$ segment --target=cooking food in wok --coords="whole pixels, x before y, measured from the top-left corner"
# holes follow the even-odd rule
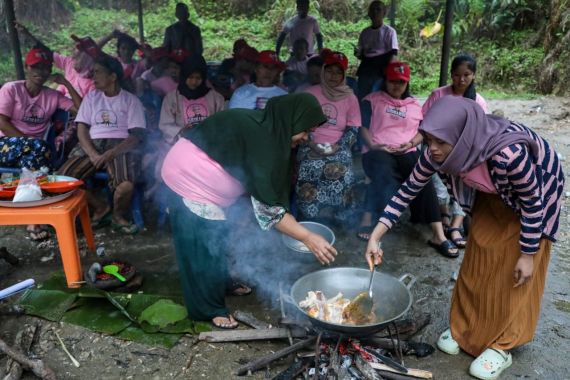
[[[298,304],[311,317],[327,322],[338,324],[356,325],[372,323],[376,320],[376,316],[373,310],[373,303],[365,292],[358,294],[355,298],[351,300],[347,298],[340,292],[333,297],[328,299],[323,292],[318,291],[309,291],[305,299]]]

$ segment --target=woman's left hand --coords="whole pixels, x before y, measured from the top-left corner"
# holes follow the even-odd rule
[[[411,141],[403,144],[402,144],[398,147],[393,148],[394,153],[397,154],[403,154],[413,147],[413,145]]]
[[[313,233],[309,233],[305,239],[303,239],[303,243],[307,246],[321,264],[328,264],[332,263],[335,259],[337,252],[335,248],[325,239],[320,235]]]
[[[529,280],[533,273],[533,269],[534,265],[533,262],[534,256],[527,254],[521,254],[521,255],[517,262],[515,266],[513,276],[514,274],[515,288],[525,283]]]
[[[114,153],[112,150],[108,150],[99,156],[93,163],[96,169],[101,169],[107,162],[111,161],[114,157]]]

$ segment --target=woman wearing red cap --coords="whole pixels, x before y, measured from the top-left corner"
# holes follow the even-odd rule
[[[44,139],[52,118],[57,109],[61,109],[75,113],[79,107],[81,99],[71,84],[60,74],[51,75],[53,62],[51,52],[45,49],[33,48],[27,53],[25,61],[25,68],[26,80],[9,82],[0,88],[0,166],[37,170],[43,167],[51,168],[51,150],[48,144]],[[39,226],[29,226],[30,238],[35,241],[43,240],[49,237],[48,232]],[[65,86],[72,96],[73,100],[68,99],[60,93],[43,85],[49,80]]]
[[[240,87],[233,93],[228,106],[229,109],[235,108],[252,109],[264,109],[267,102],[270,98],[287,94],[287,92],[275,84],[280,74],[286,67],[284,63],[280,61],[274,51],[266,50],[259,53],[256,60],[257,64],[255,70],[255,83],[246,84]]]
[[[298,154],[299,168],[296,190],[299,211],[302,218],[311,219],[322,217],[321,212],[325,209],[332,209],[337,222],[346,223],[354,211],[354,197],[352,192],[355,179],[352,168],[352,157],[351,148],[356,140],[357,131],[361,124],[361,119],[358,102],[354,93],[346,84],[346,71],[348,67],[348,58],[340,52],[331,52],[324,56],[324,64],[321,73],[321,83],[304,90],[317,98],[327,118],[327,122],[311,134],[311,141],[308,145],[301,147]]]
[[[367,241],[372,230],[372,216],[382,211],[394,193],[411,173],[420,154],[416,146],[422,142],[422,136],[418,131],[422,116],[422,111],[419,102],[409,94],[410,67],[404,62],[391,62],[385,70],[386,81],[383,82],[381,90],[367,95],[363,100],[363,115],[371,115],[370,121],[365,119],[361,131],[364,143],[363,152],[363,167],[366,174],[371,180],[367,190],[365,212],[362,218],[358,237]],[[458,257],[457,247],[445,237],[442,225],[438,202],[433,184],[429,182],[410,205],[412,222],[430,224],[434,235],[427,243],[443,255],[449,257]],[[367,106],[369,111],[364,110]]]

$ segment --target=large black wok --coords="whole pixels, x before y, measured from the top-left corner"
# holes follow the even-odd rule
[[[375,333],[386,327],[390,323],[403,316],[408,310],[412,303],[411,287],[416,280],[411,274],[405,274],[399,279],[381,272],[375,274],[373,284],[373,298],[376,321],[370,324],[354,325],[349,325],[330,323],[311,317],[299,306],[299,302],[305,299],[309,291],[322,291],[327,298],[333,298],[339,291],[347,298],[352,299],[361,292],[367,291],[370,274],[370,270],[359,268],[340,267],[316,271],[298,279],[291,288],[291,300],[302,313],[307,316],[314,326],[339,333],[355,336],[360,336]],[[407,286],[404,282],[408,279]]]

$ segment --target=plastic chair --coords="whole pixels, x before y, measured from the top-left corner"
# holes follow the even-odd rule
[[[80,216],[81,226],[84,234],[90,251],[95,251],[95,244],[89,216],[89,212],[86,199],[86,195],[84,190],[76,190],[75,194],[64,200],[52,204],[41,206],[21,208],[14,208],[0,207],[0,225],[16,225],[47,224],[51,225],[55,228],[64,270],[68,287],[72,288],[79,287],[82,280],[82,274],[75,222],[77,216]]]

